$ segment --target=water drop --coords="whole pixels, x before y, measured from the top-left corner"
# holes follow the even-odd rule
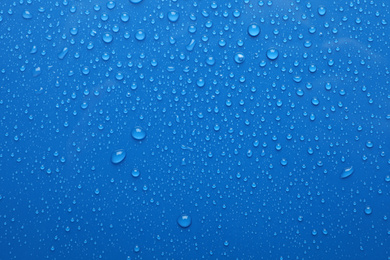
[[[319,101],[316,97],[313,97],[312,100],[312,104],[316,106],[319,105],[320,102]]]
[[[140,173],[138,169],[133,169],[132,173],[131,173],[134,178],[135,178],[139,177]]]
[[[41,73],[42,71],[40,67],[38,67],[34,69],[33,72],[33,77],[38,77]]]
[[[252,23],[254,24],[249,25],[248,30],[248,34],[253,37],[255,37],[259,35],[260,33],[260,29],[259,25],[256,24],[256,23]]]
[[[201,88],[205,85],[205,82],[203,78],[199,78],[197,81],[197,86]]]
[[[312,73],[316,72],[317,69],[315,65],[313,64],[312,63],[309,67],[309,71]]]
[[[345,168],[340,177],[340,178],[344,179],[350,176],[354,173],[354,170],[352,166],[351,167]]]
[[[281,163],[282,166],[286,166],[288,163],[286,159],[284,158],[283,158],[280,163]]]
[[[318,14],[322,16],[326,14],[326,9],[322,6],[318,8]]]
[[[109,10],[112,10],[116,5],[114,1],[109,1],[106,5]]]
[[[113,38],[113,36],[109,33],[104,33],[103,36],[103,40],[105,43],[109,43],[112,42]]]
[[[177,11],[173,10],[172,10],[168,13],[168,17],[169,21],[174,22],[176,22],[179,18],[179,13]]]
[[[133,138],[137,140],[143,140],[146,136],[146,132],[140,127],[139,126],[135,127],[132,131],[132,133],[131,133]]]
[[[190,226],[192,222],[191,217],[187,215],[184,214],[180,216],[177,220],[178,225],[183,228],[186,228]]]
[[[121,15],[121,19],[123,22],[127,22],[129,19],[129,15],[126,13],[122,13]]]
[[[102,59],[105,61],[109,60],[110,56],[108,53],[103,53],[102,55]]]
[[[61,53],[58,54],[58,58],[61,60],[64,59],[64,58],[68,52],[68,48],[66,47],[65,46]]]
[[[138,29],[135,35],[135,38],[140,41],[144,40],[146,36],[145,32],[143,30],[139,29],[139,31]]]
[[[293,77],[294,82],[299,83],[302,81],[302,77],[298,75],[297,75]]]
[[[234,57],[235,62],[239,64],[243,63],[245,60],[245,56],[241,53],[236,53]]]
[[[373,143],[371,141],[367,141],[366,144],[367,149],[368,148],[372,148],[373,147]]]
[[[272,60],[276,60],[278,57],[279,53],[275,48],[271,48],[267,51],[266,55],[268,59]]]
[[[367,206],[364,211],[365,211],[365,214],[369,215],[373,212],[372,211],[371,207]]]
[[[31,19],[33,17],[31,13],[27,10],[25,10],[22,15],[23,18],[26,19]]]
[[[206,60],[206,63],[211,66],[213,66],[215,64],[215,60],[214,57],[210,57],[212,56],[208,57]]]
[[[121,162],[125,159],[126,155],[126,152],[122,149],[118,150],[117,150],[112,153],[111,160],[112,163],[117,164]]]

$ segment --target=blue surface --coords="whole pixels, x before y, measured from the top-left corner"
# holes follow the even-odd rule
[[[384,0],[362,1],[214,1],[97,1],[3,0],[0,4],[0,213],[0,259],[390,259],[390,65],[389,41],[390,3]]]

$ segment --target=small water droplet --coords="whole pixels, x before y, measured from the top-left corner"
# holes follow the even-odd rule
[[[343,179],[348,177],[351,176],[354,172],[354,170],[352,166],[351,167],[345,168],[340,177],[341,178]]]
[[[118,150],[117,150],[113,152],[111,158],[111,162],[115,164],[118,164],[124,160],[126,156],[126,152],[122,149]]]
[[[113,36],[109,33],[104,33],[103,36],[103,41],[106,43],[111,43],[113,39]]]
[[[68,48],[66,47],[65,46],[61,53],[58,54],[58,58],[61,60],[64,59],[64,58],[68,52]]]
[[[123,22],[127,22],[129,19],[129,15],[125,12],[121,14],[121,19]]]
[[[135,178],[139,177],[140,173],[138,169],[133,169],[132,173],[131,173],[134,178]]]
[[[325,7],[322,6],[318,8],[318,14],[322,16],[326,14],[326,10]]]
[[[277,50],[274,48],[270,48],[267,52],[266,54],[267,58],[271,60],[275,60],[277,59],[279,54],[278,50]]]
[[[251,24],[248,27],[248,34],[253,37],[255,37],[259,35],[261,30],[260,29],[259,25],[255,23]]]
[[[315,106],[319,105],[320,102],[319,101],[316,97],[313,97],[312,100],[312,104]]]
[[[22,15],[23,18],[26,19],[31,19],[33,17],[31,13],[27,10],[25,10]]]
[[[245,55],[244,57],[243,53],[236,53],[234,57],[235,62],[239,64],[243,63],[245,60]]]
[[[135,127],[132,131],[132,133],[131,133],[133,138],[137,140],[143,140],[146,136],[146,132],[140,127],[139,126]]]
[[[192,220],[190,216],[184,214],[180,216],[177,220],[178,225],[183,228],[186,228],[190,226],[192,222]]]
[[[106,5],[109,10],[112,10],[116,5],[117,4],[113,1],[109,1],[109,3],[108,1]]]
[[[169,21],[174,22],[176,22],[179,18],[179,13],[177,11],[173,10],[171,10],[170,12],[169,10],[168,17]]]
[[[41,73],[42,72],[40,67],[38,67],[34,69],[33,73],[33,77],[38,77]]]
[[[201,88],[205,85],[205,82],[203,78],[199,78],[197,81],[197,86]]]
[[[367,141],[366,144],[367,149],[368,148],[372,148],[373,147],[373,143],[371,141]]]
[[[146,36],[145,32],[141,29],[137,30],[137,31],[135,35],[135,38],[140,41],[144,40]]]

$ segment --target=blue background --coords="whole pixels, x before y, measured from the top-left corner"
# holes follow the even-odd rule
[[[390,259],[390,145],[390,107],[389,2],[383,1],[156,1],[144,0],[137,4],[127,1],[4,1],[0,3],[0,193],[0,259],[335,259]],[[111,163],[111,154],[119,149],[126,151],[126,158],[119,164]],[[176,221],[183,213],[191,217],[192,223],[189,228],[181,228]],[[135,140],[131,133],[138,125],[146,132],[146,139]],[[260,35],[252,37],[247,28],[254,23],[260,27]],[[266,54],[271,47],[277,51],[278,59],[270,60]],[[135,37],[137,30],[143,30],[146,39],[139,40]],[[233,57],[240,52],[246,59],[238,64]],[[174,10],[180,16],[176,22],[167,17]],[[343,171],[352,167],[352,176],[341,178]],[[109,44],[103,40],[106,32],[113,38]],[[133,168],[139,170],[140,177],[132,177]],[[125,12],[129,19],[121,19]]]

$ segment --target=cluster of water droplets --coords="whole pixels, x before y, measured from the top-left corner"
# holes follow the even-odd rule
[[[260,255],[259,248],[266,248],[269,258],[298,258],[303,255],[313,258],[318,252],[329,252],[325,245],[332,239],[361,237],[359,222],[367,221],[373,228],[366,228],[361,241],[374,241],[376,248],[383,253],[385,245],[380,240],[387,239],[387,217],[381,209],[389,195],[389,97],[390,74],[387,15],[389,8],[385,1],[332,2],[319,4],[298,0],[287,1],[195,2],[133,0],[81,3],[67,0],[47,3],[24,0],[14,3],[2,3],[0,8],[1,44],[4,57],[0,67],[2,96],[0,100],[3,145],[0,154],[0,169],[9,172],[3,179],[32,196],[26,200],[23,192],[16,195],[0,191],[0,203],[5,204],[3,241],[20,236],[20,244],[29,242],[23,227],[46,222],[53,234],[49,239],[37,234],[47,252],[42,253],[41,258],[65,257],[71,255],[70,248],[81,245],[94,251],[93,259],[108,256],[98,245],[113,244],[123,254],[147,258],[156,251],[163,259],[197,254],[198,258],[220,257],[253,258]],[[23,224],[13,204],[25,204],[34,217]],[[344,243],[338,257],[349,257],[356,247]],[[299,243],[299,248],[290,253],[280,240]],[[355,258],[367,256],[361,244]],[[7,246],[6,258],[15,253],[15,247]],[[41,188],[49,192],[35,198]],[[106,237],[109,241],[96,239],[96,228],[100,237]],[[70,240],[68,234],[82,234]],[[243,244],[242,238],[248,238],[251,243]],[[249,244],[252,252],[242,250]],[[30,185],[38,180],[40,186]]]

